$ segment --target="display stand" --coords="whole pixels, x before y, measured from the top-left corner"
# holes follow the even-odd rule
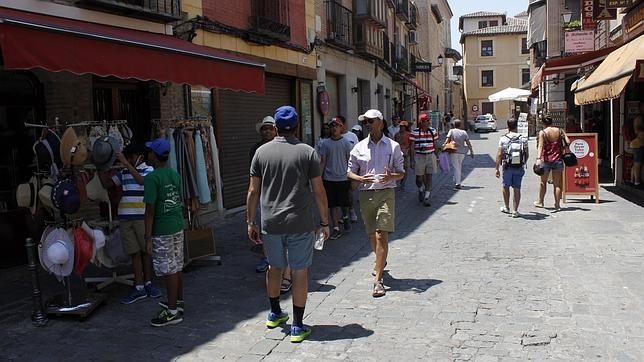
[[[577,158],[578,165],[570,167],[564,167],[563,194],[563,202],[567,203],[568,197],[572,195],[579,196],[590,196],[590,200],[594,200],[596,204],[599,203],[599,180],[598,157],[597,153],[598,149],[597,138],[597,133],[571,133],[567,135],[571,142],[569,146],[570,150]]]
[[[47,315],[62,316],[76,316],[85,319],[99,306],[107,299],[106,295],[101,293],[93,293],[85,297],[80,300],[76,300],[72,297],[70,279],[68,276],[63,279],[66,286],[65,294],[60,294],[48,299],[45,303],[45,312]]]

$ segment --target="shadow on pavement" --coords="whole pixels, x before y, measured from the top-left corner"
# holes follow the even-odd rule
[[[344,325],[323,325],[317,324],[312,327],[312,334],[306,339],[314,341],[322,341],[349,340],[365,338],[374,334],[374,330],[367,329],[360,325],[355,323]]]
[[[534,220],[538,221],[547,219],[550,215],[542,213],[536,212],[533,212],[529,213],[521,214],[521,218],[529,220]]]
[[[412,291],[416,293],[422,293],[426,291],[430,288],[443,282],[442,280],[434,279],[397,279],[392,276],[388,271],[385,271],[385,275],[383,277],[385,284],[389,290],[396,291]]]

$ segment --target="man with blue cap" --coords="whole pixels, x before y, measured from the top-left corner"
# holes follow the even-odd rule
[[[329,236],[328,210],[326,194],[321,177],[320,160],[314,149],[296,138],[298,127],[298,114],[292,106],[282,106],[277,109],[274,117],[278,135],[274,140],[259,147],[256,152],[251,163],[246,212],[249,239],[258,244],[262,242],[270,265],[266,278],[267,290],[271,309],[266,322],[267,328],[275,328],[289,319],[288,313],[282,311],[279,303],[282,269],[290,266],[292,270],[292,290],[294,319],[291,328],[291,342],[298,343],[304,340],[311,332],[310,328],[304,326],[302,321],[308,292],[308,269],[312,263],[313,247],[317,234],[327,240]],[[316,227],[311,206],[314,197],[320,218],[319,227]],[[255,220],[257,206],[261,196],[261,231]]]

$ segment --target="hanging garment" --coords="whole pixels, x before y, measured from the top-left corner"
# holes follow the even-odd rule
[[[188,153],[187,138],[184,130],[176,131],[177,136],[176,140],[178,151],[178,164],[179,172],[182,177],[182,184],[183,198],[188,206],[192,203],[192,199],[198,197],[194,168],[191,164]]]
[[[103,127],[99,126],[95,126],[90,129],[89,136],[89,149],[93,150],[94,142],[98,139],[107,135],[106,131]]]
[[[223,211],[223,199],[218,195],[222,195],[222,185],[220,169],[219,162],[219,157],[218,150],[213,127],[209,127],[210,139],[210,146],[212,153],[213,169],[215,176],[216,197],[218,209]]]
[[[200,131],[202,141],[206,167],[209,189],[211,193],[211,197],[216,194],[215,182],[213,166],[212,161],[212,151],[210,146],[209,131],[209,127],[203,127]]]
[[[166,133],[166,138],[169,143],[170,143],[170,151],[168,161],[168,166],[176,171],[178,171],[177,157],[177,151],[175,143],[174,132],[176,131],[172,128],[169,128]]]
[[[207,173],[205,157],[203,147],[203,143],[201,137],[201,133],[198,129],[195,132],[195,161],[196,175],[198,191],[198,199],[201,204],[207,204],[212,201],[211,197],[211,193],[208,184],[208,177]]]

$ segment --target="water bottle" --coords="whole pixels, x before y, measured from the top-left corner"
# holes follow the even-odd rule
[[[314,248],[317,250],[323,250],[324,245],[325,237],[323,232],[320,232],[317,236],[317,237],[314,244]]]

